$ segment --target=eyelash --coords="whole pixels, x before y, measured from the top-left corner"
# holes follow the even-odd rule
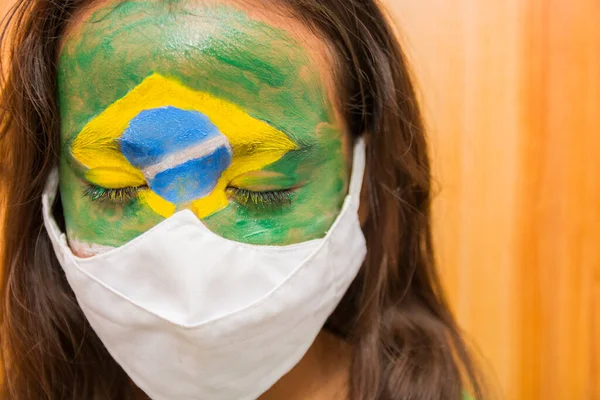
[[[139,192],[147,188],[147,186],[131,187],[119,188],[111,189],[89,184],[84,191],[84,196],[89,197],[92,201],[96,201],[101,203],[106,202],[110,202],[124,204],[136,199],[137,199]]]
[[[254,208],[260,210],[269,209],[286,206],[290,204],[292,200],[293,190],[289,189],[265,191],[252,191],[245,189],[230,187],[227,190],[228,194],[232,197],[241,205],[248,208]]]
[[[292,200],[293,189],[262,191],[253,191],[229,186],[226,190],[230,197],[232,197],[240,204],[245,207],[251,207],[261,210],[280,207],[289,205]],[[125,204],[138,198],[139,192],[149,187],[145,186],[118,188],[114,189],[88,184],[84,191],[84,196],[89,198],[93,201],[101,203],[106,202],[111,202],[121,204]]]

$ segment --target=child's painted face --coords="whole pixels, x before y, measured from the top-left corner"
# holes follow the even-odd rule
[[[297,33],[304,27],[282,28],[286,23],[271,23],[261,15],[232,6],[185,1],[134,0],[102,7],[72,29],[65,41],[59,64],[58,92],[61,116],[61,194],[69,241],[76,254],[90,256],[130,241],[179,210],[190,209],[213,231],[228,239],[255,244],[283,245],[323,237],[337,215],[346,193],[348,177],[348,155],[344,131],[333,106],[331,64],[326,61],[324,46],[314,39],[311,44]]]

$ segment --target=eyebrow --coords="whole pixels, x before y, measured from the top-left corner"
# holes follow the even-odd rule
[[[255,139],[249,138],[246,140],[241,139],[241,142],[232,147],[234,154],[249,156],[270,151],[280,151],[280,148],[272,148],[260,146]],[[285,134],[298,146],[294,149],[288,151],[299,153],[312,151],[319,144],[302,139],[293,138],[289,135]],[[119,137],[104,145],[94,146],[94,148],[112,148],[120,151],[121,145],[121,138]],[[71,150],[73,140],[68,146]]]
[[[232,147],[235,152],[242,155],[251,155],[267,151],[281,151],[277,148],[260,147],[256,140],[249,140],[242,140],[242,143],[239,143]],[[120,150],[121,146],[121,138],[115,138],[109,143],[91,146],[82,146],[82,148],[93,148],[97,149],[100,148]],[[304,151],[315,146],[312,144],[301,144],[294,141],[298,148],[289,151]],[[71,142],[69,148],[73,147]]]

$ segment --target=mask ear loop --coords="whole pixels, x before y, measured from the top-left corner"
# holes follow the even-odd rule
[[[353,203],[358,207],[360,203],[360,196],[363,183],[366,159],[366,153],[364,136],[357,139],[354,147],[353,156],[353,163],[350,183],[349,192],[350,195],[353,199]]]
[[[58,167],[53,167],[47,179],[44,190],[42,194],[42,210],[44,226],[48,234],[59,246],[53,245],[57,257],[61,260],[64,256],[64,250],[69,247],[67,237],[59,223],[55,218],[54,209],[57,197],[59,193],[59,171]]]
[[[47,196],[49,205],[52,206],[56,198],[58,192],[59,180],[59,174],[58,167],[54,166],[51,170],[46,182],[43,192],[43,198]]]
[[[66,239],[60,229],[53,215],[52,209],[58,192],[59,176],[58,168],[54,167],[49,175],[42,195],[42,209],[44,224],[47,231],[53,238],[66,245]]]

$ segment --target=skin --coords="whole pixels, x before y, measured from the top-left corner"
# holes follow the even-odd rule
[[[350,376],[350,369],[352,354],[352,349],[348,344],[341,341],[335,336],[323,330],[317,338],[305,356],[296,367],[283,377],[268,391],[259,398],[259,400],[347,400]]]
[[[339,212],[348,186],[348,154],[343,124],[336,111],[331,62],[328,47],[297,22],[279,13],[271,15],[258,5],[164,1],[147,0],[105,4],[87,13],[71,29],[65,40],[59,63],[58,94],[61,116],[61,141],[60,186],[68,237],[75,252],[85,257],[122,245],[143,233],[176,211],[185,208],[191,208],[208,228],[226,238],[251,244],[284,245],[323,237]],[[233,146],[234,174],[225,169],[226,182],[208,196],[219,195],[219,204],[203,199],[168,203],[152,189],[131,190],[146,182],[120,177],[121,167],[103,175],[111,184],[95,175],[89,159],[77,152],[82,133],[154,73],[162,76],[190,91],[233,105],[255,122],[264,124],[288,140],[291,145],[278,153],[247,154]],[[92,157],[100,168],[109,151],[124,153],[118,148],[104,151],[100,145]],[[250,139],[260,144],[266,136],[253,128]],[[109,121],[93,132],[118,131]],[[125,113],[118,111],[106,120],[114,121]],[[146,97],[142,96],[136,102],[143,110]],[[219,105],[210,117],[219,115]],[[243,136],[238,128],[229,130]],[[141,170],[131,163],[131,170]],[[273,201],[274,192],[280,196]]]
[[[61,116],[60,190],[69,241],[74,252],[81,256],[90,256],[124,244],[156,225],[178,209],[191,208],[208,228],[226,238],[252,244],[283,245],[322,237],[337,217],[346,194],[349,177],[349,146],[344,124],[337,111],[332,59],[328,47],[297,21],[259,1],[206,3],[197,1],[136,1],[122,3],[104,2],[76,17],[65,38],[59,64],[58,94]],[[89,163],[101,164],[120,155],[97,148],[86,157],[76,151],[78,138],[85,129],[153,74],[167,77],[193,92],[207,94],[237,107],[251,118],[261,121],[287,137],[294,146],[283,153],[247,154],[232,145],[233,161],[243,173],[231,176],[215,167],[227,180],[226,203],[215,204],[203,200],[160,203],[160,195],[148,188],[129,196],[122,191],[106,195],[108,189],[144,184],[145,174],[130,162],[132,169],[115,168],[112,173],[92,174]],[[260,399],[317,400],[346,399],[352,349],[338,338],[323,331],[298,365],[272,387]],[[262,204],[256,192],[289,190],[290,196],[277,204]],[[107,123],[97,131],[100,136],[117,128]],[[143,96],[136,101],[143,103],[149,97]],[[247,192],[233,192],[231,188],[243,189]],[[241,124],[237,132],[249,124]],[[142,392],[139,399],[148,399]],[[139,137],[130,138],[134,144]],[[217,193],[216,187],[208,197]]]

